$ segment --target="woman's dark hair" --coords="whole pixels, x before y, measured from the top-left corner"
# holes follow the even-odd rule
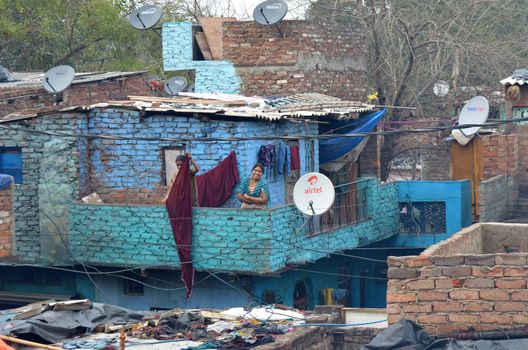
[[[176,158],[176,162],[181,161],[181,162],[185,161],[185,157],[186,159],[185,155],[178,155]]]
[[[255,168],[259,167],[262,171],[263,173],[264,171],[264,166],[260,163],[256,163],[252,168],[252,172]]]

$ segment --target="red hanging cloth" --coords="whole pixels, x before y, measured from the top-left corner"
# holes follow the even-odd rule
[[[198,191],[199,203],[200,207],[219,207],[232,195],[234,186],[238,183],[239,177],[236,154],[232,151],[224,160],[215,167],[207,172],[196,177]]]
[[[186,290],[186,299],[190,298],[194,281],[194,270],[191,261],[192,231],[192,188],[191,183],[192,179],[192,175],[190,171],[189,158],[186,157],[169,191],[169,193],[165,202],[175,242],[177,246],[177,250],[181,265],[181,280],[184,282]]]

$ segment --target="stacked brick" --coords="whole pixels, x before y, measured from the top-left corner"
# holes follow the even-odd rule
[[[440,246],[433,246],[419,256],[399,257],[389,257],[387,304],[388,322],[392,324],[403,318],[412,320],[425,327],[428,332],[435,335],[448,335],[458,331],[475,330],[513,329],[528,323],[527,263],[528,253],[513,253],[477,254],[484,250],[482,240],[486,238],[478,235],[478,230],[455,235]],[[467,254],[450,254],[466,250]]]
[[[14,219],[13,204],[13,186],[11,183],[7,188],[0,190],[0,258],[8,257],[12,255],[12,248]]]
[[[242,81],[242,93],[250,95],[284,95],[308,92],[317,92],[334,96],[349,100],[366,100],[366,53],[365,38],[360,26],[354,25],[334,24],[316,21],[284,21],[280,23],[281,36],[275,27],[258,25],[252,22],[226,22],[223,26],[223,46],[224,58],[234,64]]]
[[[501,175],[515,176],[517,173],[518,145],[518,135],[495,134],[483,137],[482,138],[484,150],[483,151],[483,171],[484,179],[489,179],[496,176]]]

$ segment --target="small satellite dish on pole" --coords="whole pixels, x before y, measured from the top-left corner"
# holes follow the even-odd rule
[[[487,120],[489,112],[489,104],[487,99],[482,96],[476,96],[471,99],[463,106],[458,119],[458,126],[469,125],[477,125],[484,124]],[[463,145],[467,144],[482,126],[471,126],[471,127],[456,129],[452,130],[451,134],[457,141]]]
[[[162,14],[162,8],[156,5],[144,5],[132,11],[128,17],[129,23],[135,28],[141,30],[145,30],[149,29],[153,27],[158,23],[161,18]]]
[[[183,77],[177,76],[167,80],[164,85],[164,90],[168,95],[173,96],[177,95],[180,92],[184,90],[187,86],[187,80]]]
[[[62,91],[69,87],[73,80],[75,76],[75,70],[71,66],[65,65],[61,65],[50,69],[45,74],[43,78],[43,88],[47,91],[53,93],[57,93]]]
[[[256,22],[262,25],[275,25],[277,29],[282,36],[280,29],[277,24],[284,18],[288,11],[288,5],[282,0],[267,0],[256,6],[253,13],[253,17]]]
[[[296,206],[303,214],[311,216],[316,216],[324,214],[333,204],[335,197],[335,190],[331,181],[323,174],[315,172],[311,172],[306,174],[299,179],[294,186],[293,195],[294,202]]]

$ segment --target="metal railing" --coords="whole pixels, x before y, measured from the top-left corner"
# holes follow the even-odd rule
[[[333,204],[327,212],[320,216],[316,216],[309,218],[306,227],[306,234],[312,235],[338,228],[351,225],[358,222],[366,220],[368,217],[367,197],[369,188],[367,179],[356,181],[334,186],[336,194],[335,199]]]

